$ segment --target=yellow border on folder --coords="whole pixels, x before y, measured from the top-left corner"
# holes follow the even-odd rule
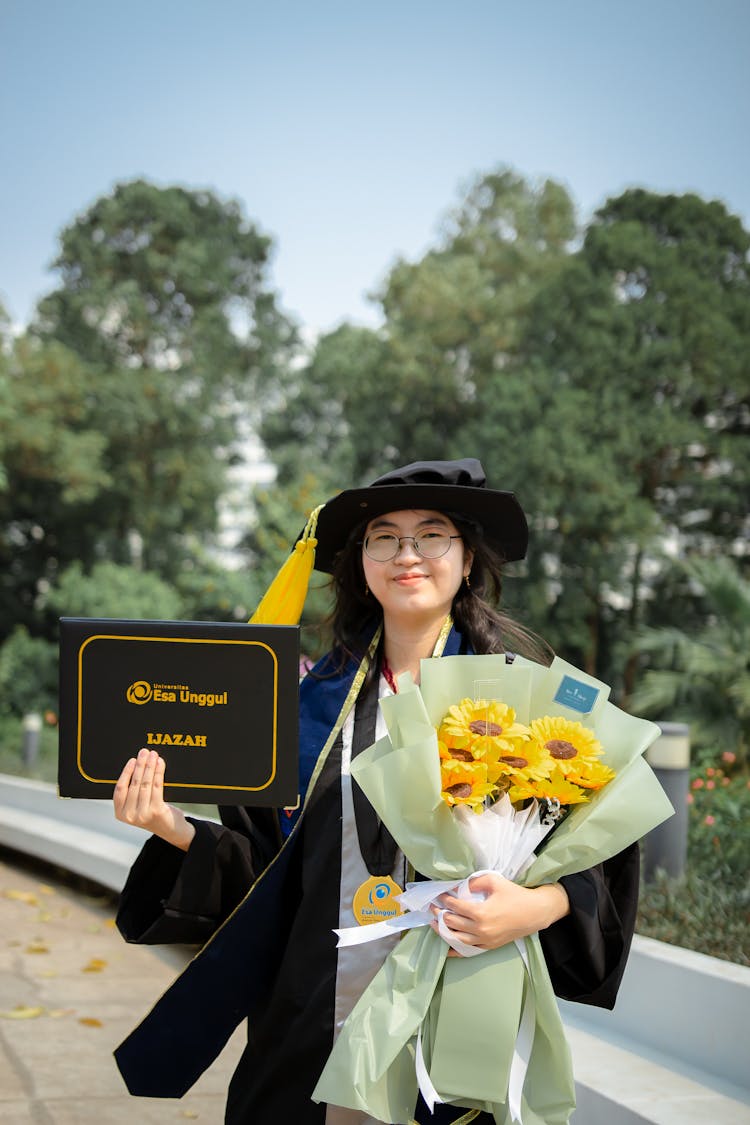
[[[199,783],[175,782],[165,782],[165,787],[207,789],[247,792],[256,792],[268,788],[275,779],[277,767],[278,664],[278,659],[273,649],[264,642],[253,640],[140,636],[117,634],[100,634],[89,637],[81,644],[78,654],[78,697],[76,753],[78,771],[86,780],[96,784],[116,784],[117,779],[95,778],[86,773],[81,763],[83,677],[82,662],[83,650],[94,640],[110,639],[114,640],[211,644],[253,645],[265,649],[269,652],[273,660],[273,738],[271,775],[264,784],[257,786],[215,785]]]

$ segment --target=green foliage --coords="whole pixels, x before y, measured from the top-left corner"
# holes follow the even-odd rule
[[[44,343],[27,334],[13,341],[4,354],[0,353],[0,390],[5,421],[2,454],[8,481],[13,487],[15,503],[21,498],[28,504],[33,497],[33,484],[45,483],[57,486],[59,502],[68,503],[91,499],[108,480],[102,465],[104,438],[85,427],[90,370],[72,352],[57,342]]]
[[[290,370],[280,387],[278,400],[270,405],[259,420],[259,434],[277,469],[277,483],[280,488],[290,486],[291,503],[299,485],[309,494],[309,482],[314,481],[319,489],[313,505],[342,489],[374,475],[372,471],[374,445],[384,440],[389,446],[393,435],[382,433],[383,401],[378,392],[383,391],[390,397],[393,388],[387,380],[387,349],[379,334],[371,330],[345,324],[318,340],[313,356],[304,367]]]
[[[701,876],[689,871],[684,880],[674,881],[661,872],[657,879],[642,890],[636,926],[637,932],[644,936],[739,964],[750,965],[750,951],[747,940],[750,909],[750,893],[725,886],[714,876]]]
[[[103,561],[94,566],[89,575],[85,573],[80,563],[73,563],[62,573],[56,586],[50,589],[45,599],[45,608],[57,617],[66,616],[166,620],[178,618],[180,614],[180,597],[174,589],[155,574]]]
[[[336,488],[361,484],[391,465],[416,459],[477,454],[485,464],[491,484],[516,491],[532,522],[531,551],[513,601],[520,615],[569,659],[614,684],[617,697],[627,698],[634,685],[638,662],[627,658],[630,636],[639,625],[657,620],[665,607],[651,593],[663,579],[661,542],[670,535],[684,552],[727,553],[746,531],[746,506],[741,497],[750,490],[750,378],[750,282],[747,265],[750,236],[720,203],[632,190],[604,205],[576,250],[573,205],[563,188],[549,181],[536,187],[506,169],[477,179],[446,224],[436,244],[416,263],[396,262],[380,293],[386,323],[378,334],[346,325],[320,340],[308,364],[290,374],[276,405],[263,419],[261,435],[290,498],[306,471],[321,479],[320,499]]]
[[[111,481],[104,462],[105,438],[87,426],[90,371],[72,352],[57,342],[44,343],[26,334],[0,348],[0,547],[0,639],[9,634],[16,622],[34,628],[37,622],[36,606],[40,584],[54,579],[56,568],[77,555],[80,534],[62,535],[66,514],[93,500]]]
[[[562,259],[574,231],[572,202],[563,188],[549,181],[536,188],[512,172],[504,171],[476,180],[462,206],[450,217],[439,245],[416,263],[396,262],[379,296],[387,320],[383,333],[345,325],[320,339],[308,365],[290,373],[279,400],[262,418],[260,434],[275,464],[283,486],[313,471],[325,486],[321,496],[371,480],[389,466],[422,458],[459,457],[478,450],[471,423],[481,420],[488,406],[487,388],[495,371],[508,363],[516,348],[529,304],[540,283]],[[495,431],[490,445],[499,441]]]
[[[748,942],[750,915],[750,881],[748,877],[747,857],[750,852],[750,780],[746,772],[738,772],[736,757],[731,750],[720,755],[721,764],[694,771],[689,796],[689,817],[687,870],[684,879],[670,879],[662,873],[651,883],[642,888],[637,927],[640,934],[750,966],[750,946]]]
[[[22,716],[6,713],[0,708],[0,772],[14,776],[29,777],[50,783],[56,782],[58,769],[58,737],[56,713],[52,711],[44,712],[37,757],[34,763],[27,765],[23,759],[24,736]]]
[[[750,775],[739,767],[738,759],[733,751],[726,751],[719,757],[723,765],[706,765],[693,771],[689,796],[689,862],[692,870],[703,877],[721,878],[725,885],[745,889],[750,909],[750,874],[748,870],[748,857],[750,848]]]
[[[39,637],[32,637],[24,626],[17,626],[0,647],[0,714],[7,716],[22,716],[30,712],[44,713],[57,711],[58,682],[58,661],[57,646]]]
[[[635,190],[607,203],[590,224],[583,245],[537,293],[523,346],[521,370],[534,381],[535,394],[519,396],[515,417],[519,431],[529,436],[530,459],[523,494],[534,514],[533,544],[547,559],[552,622],[563,612],[552,642],[607,679],[616,678],[609,662],[623,636],[645,620],[652,606],[646,601],[660,538],[677,535],[682,548],[721,551],[741,535],[747,512],[740,497],[747,492],[748,366],[750,287],[747,265],[749,235],[722,206],[689,196],[660,196]],[[565,638],[571,604],[588,633],[571,650]],[[512,383],[502,403],[510,408]]]
[[[180,616],[187,620],[228,621],[247,621],[253,611],[257,600],[256,583],[244,570],[226,570],[217,563],[199,556],[185,561],[174,579],[174,589],[180,600]]]
[[[34,451],[44,445],[31,468],[25,467],[26,494],[38,527],[37,575],[49,580],[72,559],[79,558],[87,569],[103,558],[123,565],[135,563],[169,576],[200,542],[210,544],[216,532],[218,504],[226,488],[226,470],[241,457],[240,421],[253,417],[283,371],[295,338],[266,281],[271,241],[245,218],[237,202],[220,200],[212,192],[159,187],[141,180],[117,185],[63,231],[56,265],[61,285],[41,302],[15,385],[19,437]],[[62,409],[55,442],[46,442],[54,428],[55,402],[41,414],[29,409],[40,396],[36,368],[56,360],[57,395],[76,417],[69,427]],[[23,529],[20,494],[10,489],[6,525]],[[27,603],[32,604],[38,590],[23,590]],[[0,382],[0,415],[5,403]]]
[[[694,760],[699,763],[712,761],[717,744],[724,746],[745,766],[750,765],[750,584],[731,560],[726,558],[693,558],[675,567],[684,580],[680,606],[691,604],[700,606],[700,615],[694,614],[683,629],[676,624],[641,630],[633,646],[644,665],[642,677],[631,701],[633,708],[645,716],[669,718],[690,723]]]
[[[237,201],[223,201],[210,191],[192,191],[179,187],[162,188],[141,179],[116,185],[110,194],[101,197],[61,233],[61,252],[55,263],[63,285],[39,305],[40,328],[82,355],[105,368],[189,369],[220,387],[232,380],[244,381],[265,364],[264,349],[284,338],[289,330],[278,313],[264,279],[272,243],[245,218]]]

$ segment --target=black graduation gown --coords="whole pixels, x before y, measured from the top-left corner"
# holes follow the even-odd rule
[[[299,1125],[323,1125],[326,1110],[309,1099],[332,1046],[337,952],[332,931],[338,925],[341,803],[339,735],[314,786],[303,814],[283,848],[276,814],[269,810],[221,808],[222,826],[195,820],[196,836],[187,854],[154,837],[145,844],[123,890],[117,924],[127,941],[208,943],[137,1029],[115,1052],[130,1092],[146,1096],[181,1097],[218,1054],[241,1019],[248,1017],[248,1044],[229,1087],[226,1121],[230,1125],[273,1125],[287,1120]],[[540,934],[555,993],[566,999],[612,1008],[626,962],[635,922],[639,864],[636,844],[605,864],[561,880],[570,898],[571,914]],[[352,674],[345,674],[343,686],[333,692],[331,682],[302,694],[301,713],[306,729],[331,730]]]

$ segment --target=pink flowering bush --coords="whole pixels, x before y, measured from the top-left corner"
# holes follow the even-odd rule
[[[713,758],[714,764],[701,766],[692,772],[688,796],[688,851],[685,878],[677,880],[661,875],[653,882],[642,887],[637,929],[640,934],[750,966],[750,879],[748,875],[750,851],[750,775],[738,767],[736,755],[729,750]]]

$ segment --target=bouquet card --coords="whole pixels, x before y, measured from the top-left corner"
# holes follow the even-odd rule
[[[135,621],[62,618],[60,624],[60,698],[59,793],[62,797],[108,798],[126,761],[144,747],[156,749],[166,761],[165,799],[187,803],[236,804],[277,807],[295,805],[298,795],[298,729],[299,628],[231,623]]]

